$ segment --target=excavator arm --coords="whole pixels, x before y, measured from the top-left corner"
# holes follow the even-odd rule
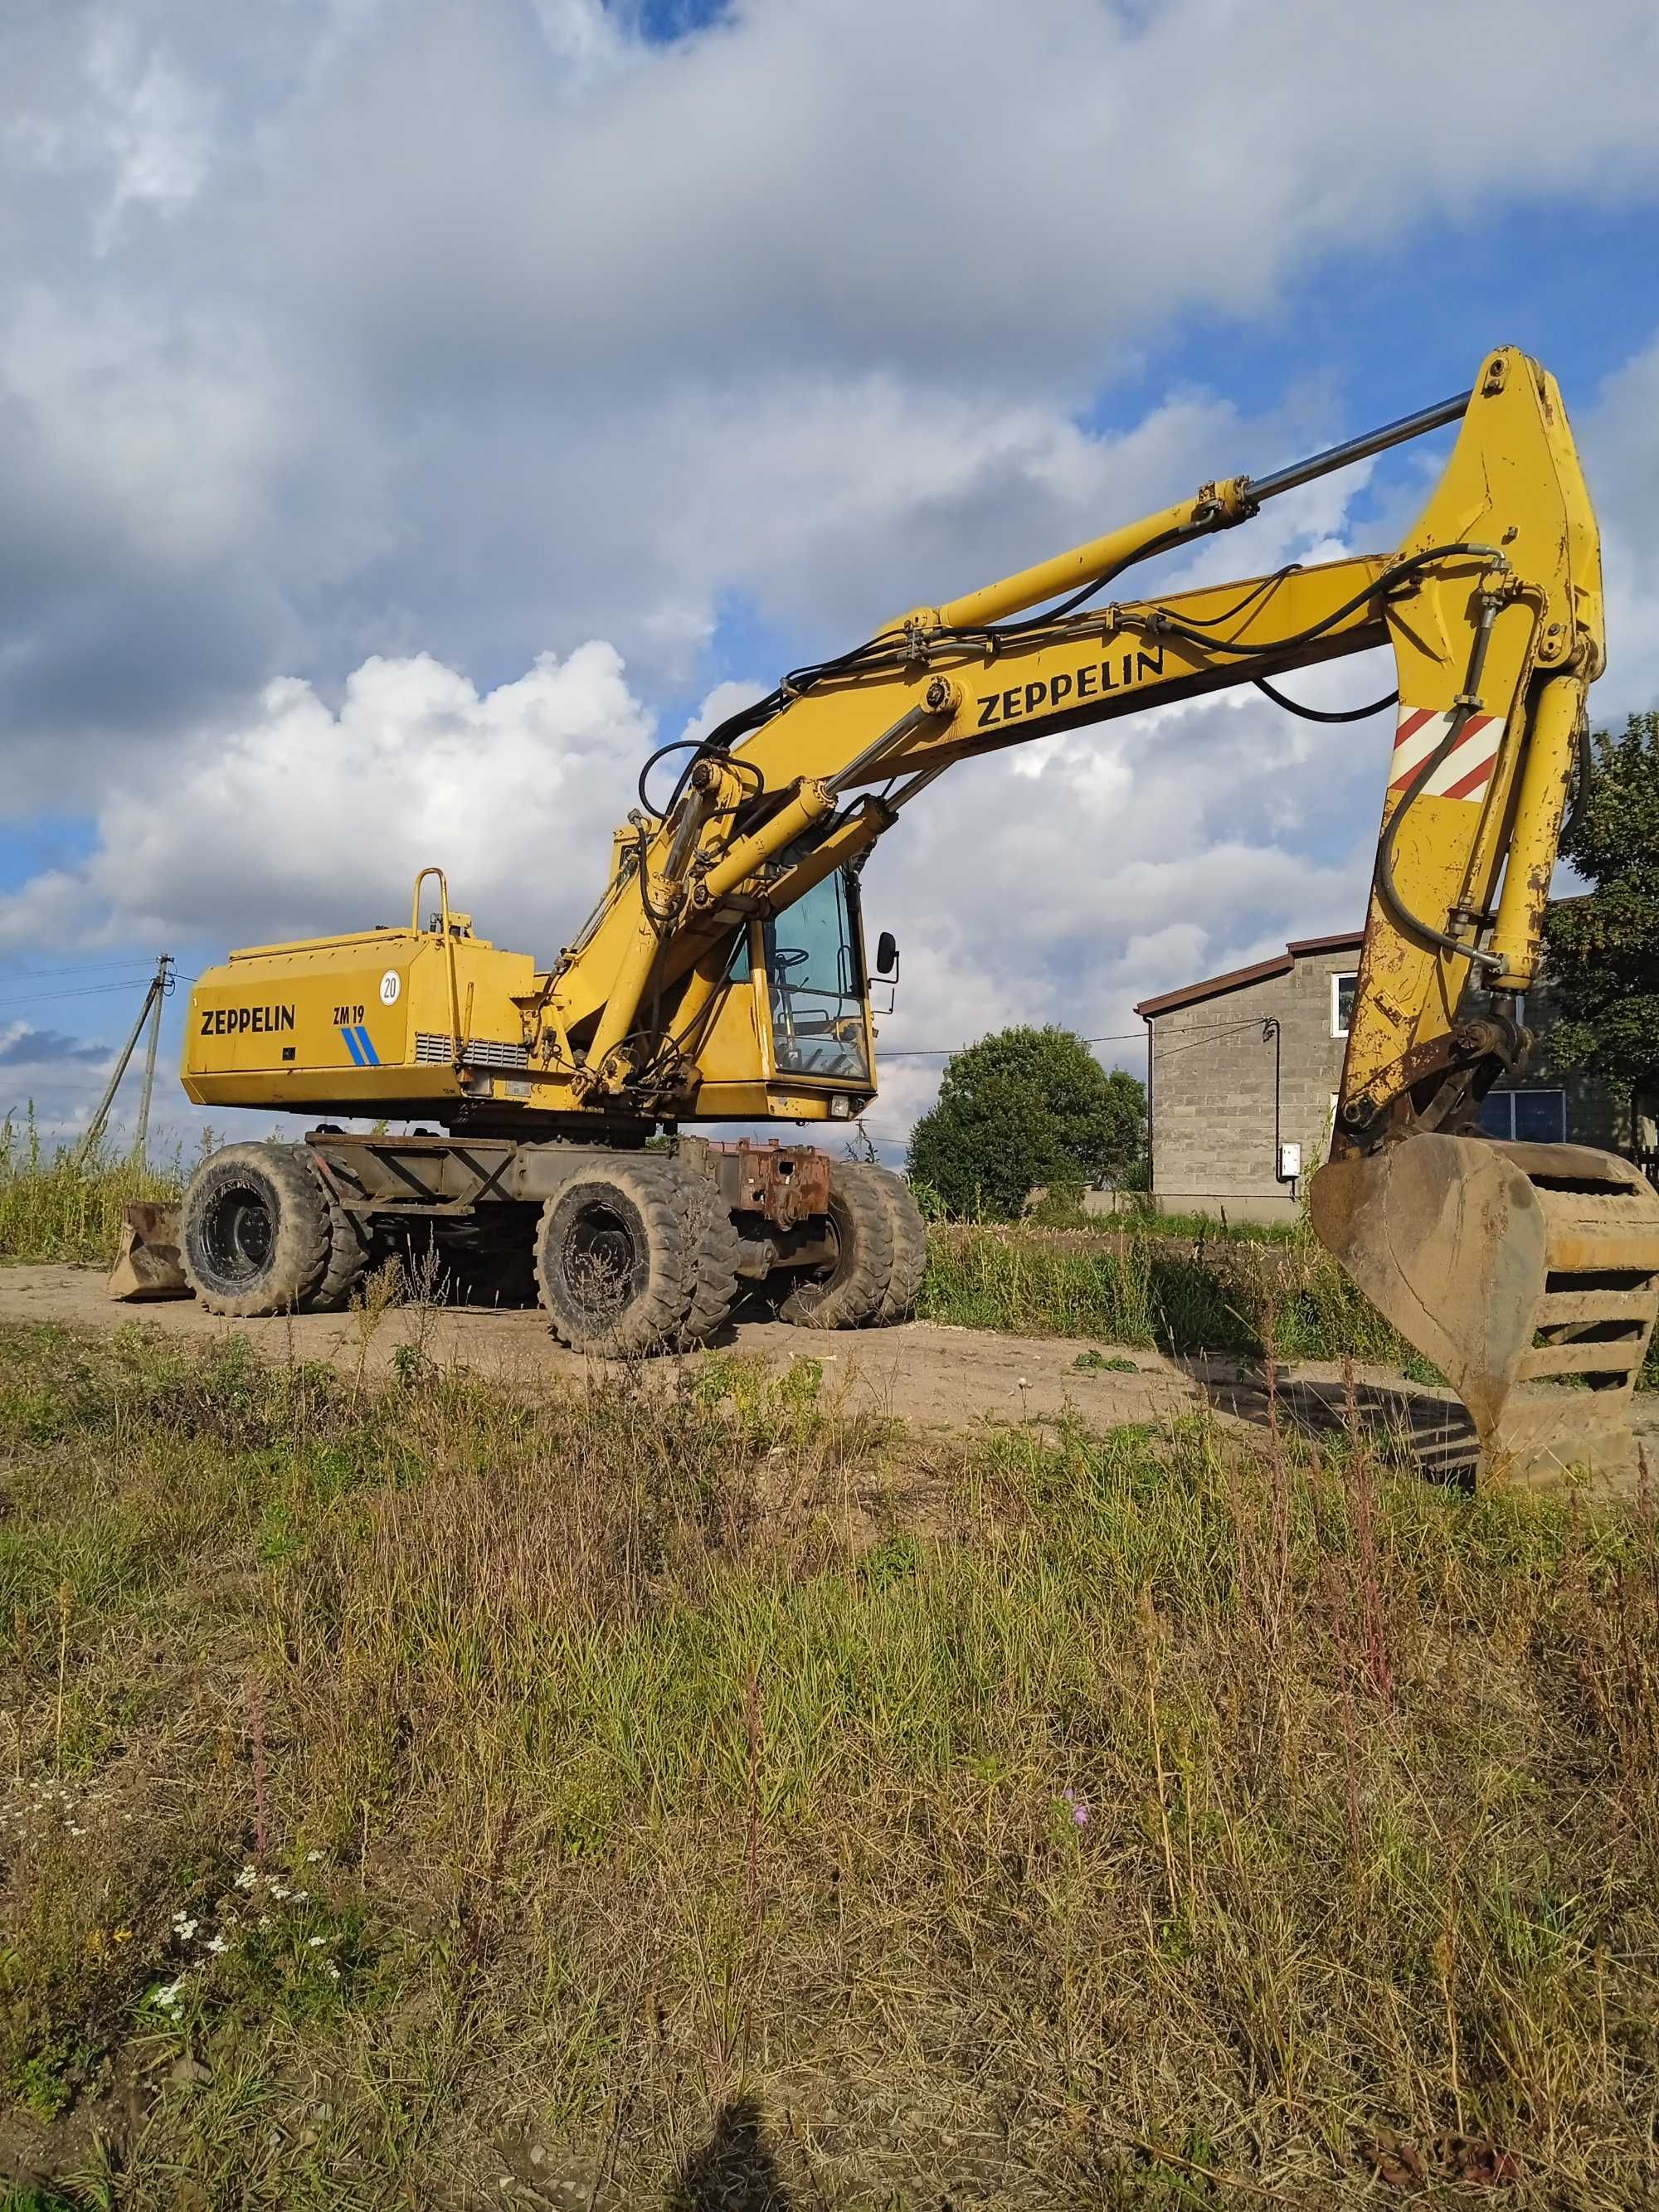
[[[1253,485],[1244,477],[1206,486],[1188,501],[939,609],[915,609],[851,653],[803,672],[697,747],[661,817],[633,817],[634,840],[590,929],[548,978],[548,997],[580,1056],[579,1093],[620,1096],[696,1080],[695,1049],[662,1048],[687,1031],[681,979],[714,959],[753,904],[779,915],[836,866],[857,860],[945,769],[974,757],[1389,644],[1398,672],[1396,729],[1334,1151],[1371,1150],[1389,1132],[1447,1126],[1525,1051],[1513,1006],[1530,983],[1588,686],[1604,657],[1595,524],[1554,380],[1518,353],[1494,353],[1471,392]],[[1097,594],[1132,563],[1247,520],[1265,501],[1328,471],[1462,417],[1454,453],[1418,524],[1398,550],[1152,598],[1018,617],[1036,600]],[[1473,1021],[1459,1016],[1472,975],[1501,1010]],[[665,1012],[660,1028],[640,1020],[647,996]]]
[[[1579,1147],[1504,1146],[1468,1133],[1491,1084],[1524,1069],[1532,1041],[1522,1020],[1593,681],[1605,660],[1598,545],[1594,517],[1555,380],[1521,353],[1497,350],[1468,393],[1267,479],[1206,484],[1194,499],[946,605],[914,610],[853,653],[805,672],[698,746],[659,824],[638,817],[635,862],[585,942],[550,980],[569,1036],[586,1037],[578,1092],[696,1091],[698,1029],[718,994],[722,943],[756,907],[776,915],[836,867],[854,865],[943,770],[979,755],[1251,681],[1268,687],[1286,672],[1388,644],[1397,672],[1395,726],[1367,921],[1328,1162],[1311,1186],[1315,1229],[1375,1304],[1444,1370],[1473,1414],[1486,1465],[1516,1480],[1548,1479],[1575,1459],[1609,1470],[1629,1461],[1627,1401],[1648,1347],[1659,1279],[1659,1200],[1628,1163]],[[1450,457],[1415,526],[1395,550],[1079,611],[1127,568],[1248,520],[1268,499],[1324,472],[1455,420],[1461,425]],[[638,1025],[647,982],[674,1011],[662,1033]]]

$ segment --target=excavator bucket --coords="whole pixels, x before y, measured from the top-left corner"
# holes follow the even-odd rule
[[[113,1299],[138,1302],[191,1296],[191,1291],[183,1271],[179,1249],[180,1210],[175,1204],[137,1203],[126,1207],[117,1256],[108,1283],[108,1295]]]
[[[1368,1155],[1332,1161],[1314,1176],[1310,1197],[1315,1231],[1372,1304],[1447,1376],[1472,1415],[1479,1443],[1478,1480],[1495,1486],[1547,1488],[1579,1469],[1599,1492],[1619,1492],[1632,1486],[1638,1472],[1630,1404],[1659,1307],[1659,1193],[1627,1162],[1595,1149],[1420,1133]]]

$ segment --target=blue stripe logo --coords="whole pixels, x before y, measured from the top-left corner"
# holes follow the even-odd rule
[[[376,1052],[365,1025],[359,1025],[355,1031],[356,1042],[363,1058],[363,1064],[372,1066],[377,1066],[380,1064]]]
[[[356,1030],[343,1026],[340,1032],[345,1042],[355,1065],[361,1066],[366,1064],[358,1042]]]

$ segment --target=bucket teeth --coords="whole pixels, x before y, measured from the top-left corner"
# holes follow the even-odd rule
[[[1481,1479],[1516,1486],[1547,1486],[1579,1468],[1603,1486],[1623,1486],[1636,1471],[1628,1403],[1646,1355],[1659,1298],[1659,1195],[1628,1162],[1589,1148],[1423,1134],[1319,1170],[1310,1200],[1316,1231],[1362,1290],[1405,1336],[1442,1369],[1470,1411],[1480,1439]]]

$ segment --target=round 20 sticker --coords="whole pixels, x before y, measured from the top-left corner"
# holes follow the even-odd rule
[[[396,1003],[400,994],[401,983],[399,974],[396,970],[389,969],[383,974],[380,986],[380,997],[382,1004],[389,1007]]]

